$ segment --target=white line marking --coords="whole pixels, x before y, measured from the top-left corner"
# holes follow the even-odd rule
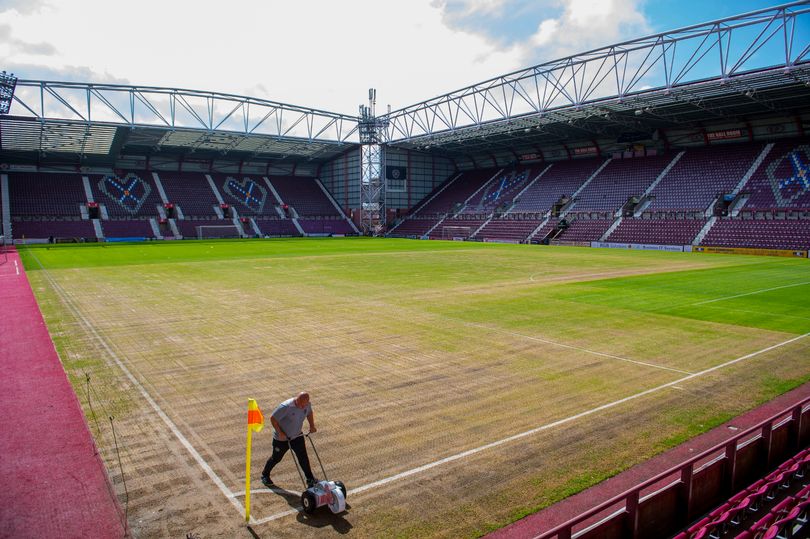
[[[568,349],[579,351],[590,354],[640,365],[676,372],[683,374],[692,374],[691,372],[646,362],[626,358],[583,348],[553,341],[538,337],[523,334],[491,327],[486,325],[469,322],[468,325],[502,333],[517,337],[528,339]]]
[[[810,335],[804,334],[727,362],[635,394],[521,433],[450,456],[350,490],[347,494],[355,495],[366,491],[481,452],[576,420],[675,385],[679,383],[714,371],[794,342]],[[33,256],[54,288],[74,314],[80,319],[131,382],[136,386],[142,395],[200,466],[242,515],[245,511],[244,506],[235,498],[245,493],[233,493],[212,469],[124,364],[91,324],[76,308],[67,294],[53,279],[34,254]],[[640,362],[525,335],[514,333],[515,335],[563,347],[582,351],[606,357],[683,373],[687,372],[651,364]],[[251,523],[258,525],[300,512],[302,508],[295,508],[259,519],[251,518]],[[250,490],[257,493],[272,492],[261,490]],[[810,282],[780,287],[797,286]],[[484,326],[480,326],[489,329],[497,329]]]
[[[277,513],[267,517],[256,519],[254,523],[258,525],[265,523],[285,517],[294,514],[298,513],[303,511],[302,507],[293,509]],[[250,520],[253,520],[252,516]]]
[[[16,275],[20,275],[20,271],[17,260],[14,260],[14,264],[16,273]]]
[[[683,382],[715,371],[745,360],[781,347],[810,336],[810,332],[709,368],[617,400],[524,432],[435,461],[361,486],[351,490],[347,493],[347,497],[408,477],[412,476],[439,466],[474,455],[483,451],[497,447],[582,418],[617,406],[627,402],[659,391],[666,388],[673,387]],[[279,513],[256,520],[257,525],[295,513],[296,509]]]
[[[793,287],[806,285],[810,284],[810,281],[805,282],[787,285],[769,288],[741,294],[729,296],[693,303],[690,305],[700,305],[742,297],[766,292],[776,290]]]
[[[48,280],[69,309],[78,317],[87,329],[109,355],[116,364],[172,432],[175,436],[226,497],[237,509],[243,516],[245,512],[244,505],[235,499],[231,491],[224,483],[161,408],[158,404],[108,345],[95,328],[74,305],[69,295],[51,276],[34,254],[32,255]]]
[[[294,491],[282,488],[276,486],[270,489],[266,488],[261,488],[251,489],[251,495],[258,494],[284,494],[297,496],[301,496],[301,491]],[[245,490],[230,493],[234,498],[243,497],[245,494]]]

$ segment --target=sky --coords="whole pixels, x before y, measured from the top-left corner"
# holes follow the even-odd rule
[[[108,83],[184,88],[237,94],[354,115],[359,105],[367,103],[368,87],[377,88],[377,112],[381,114],[389,103],[394,110],[518,69],[625,40],[777,5],[773,0],[389,0],[195,0],[0,0],[0,68],[24,79]]]

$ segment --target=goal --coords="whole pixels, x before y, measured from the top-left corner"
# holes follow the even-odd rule
[[[442,239],[446,240],[463,241],[469,238],[472,232],[472,228],[468,226],[442,226]]]
[[[197,234],[197,239],[210,239],[233,238],[240,238],[241,234],[240,231],[236,225],[205,225],[195,227]]]

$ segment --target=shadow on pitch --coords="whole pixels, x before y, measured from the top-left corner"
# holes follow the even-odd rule
[[[348,534],[354,526],[344,517],[350,507],[347,503],[345,511],[339,514],[333,514],[326,508],[319,508],[314,514],[309,515],[301,511],[297,517],[298,522],[316,528],[323,528],[330,526],[337,532],[341,534]]]
[[[297,520],[301,523],[316,528],[323,528],[330,526],[337,532],[341,534],[345,534],[349,533],[353,526],[345,517],[350,506],[347,502],[345,511],[339,514],[333,514],[328,508],[324,507],[317,509],[314,514],[308,515],[301,510],[301,499],[300,495],[286,490],[274,488],[269,490],[284,499],[290,507],[298,511]]]

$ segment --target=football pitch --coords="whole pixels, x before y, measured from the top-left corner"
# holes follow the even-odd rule
[[[257,479],[271,448],[270,426],[253,438],[251,515],[253,536],[474,537],[498,528],[613,475],[810,380],[810,261],[802,259],[386,239],[334,238],[21,247],[20,252],[50,332],[137,537],[252,537],[244,524],[246,400],[255,397],[267,420],[276,404],[302,390],[310,391],[318,430],[314,437],[330,478],[342,480],[348,488],[348,512],[337,516],[324,509],[311,517],[298,512],[300,480],[289,455],[274,471],[273,480],[288,493],[265,490]]]

